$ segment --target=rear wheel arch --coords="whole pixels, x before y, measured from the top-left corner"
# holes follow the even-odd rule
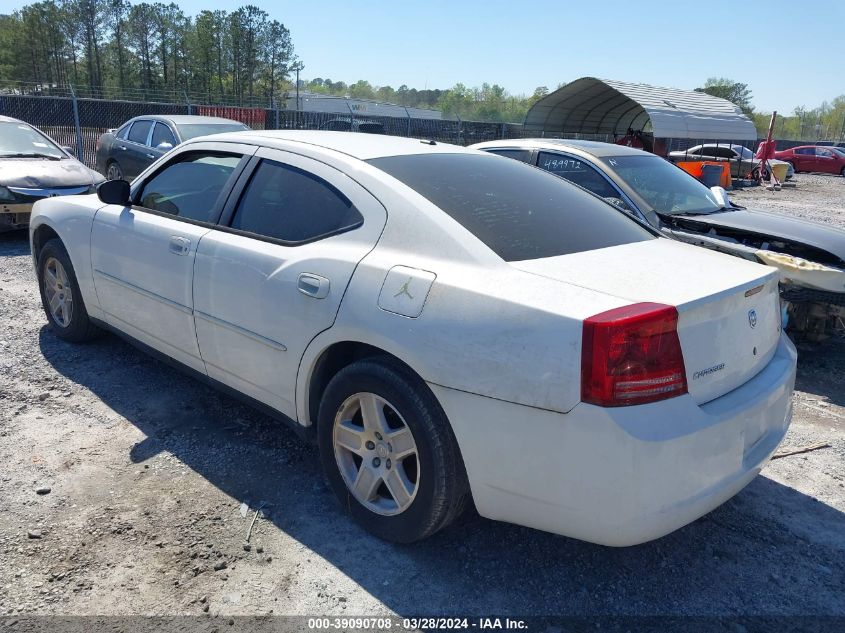
[[[328,384],[335,375],[344,368],[362,359],[378,357],[389,359],[400,364],[419,377],[418,373],[407,363],[390,352],[375,346],[361,342],[348,340],[332,343],[321,352],[312,366],[306,391],[307,397],[306,409],[308,419],[303,422],[307,425],[312,425],[316,422],[322,396]]]

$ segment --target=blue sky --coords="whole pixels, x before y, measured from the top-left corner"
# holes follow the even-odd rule
[[[845,21],[845,0],[719,0],[683,1],[560,0],[553,2],[402,0],[383,1],[287,0],[251,0],[290,28],[296,51],[305,64],[302,78],[320,77],[350,83],[363,78],[376,85],[447,88],[458,82],[474,87],[484,82],[498,83],[514,94],[530,93],[541,84],[553,89],[561,82],[589,76],[689,89],[702,85],[709,76],[723,76],[749,84],[756,109],[790,113],[795,106],[814,107],[845,92],[845,40],[840,33]],[[177,3],[190,15],[205,9],[234,9],[247,0],[188,0]],[[20,8],[26,2],[6,1],[4,10]]]

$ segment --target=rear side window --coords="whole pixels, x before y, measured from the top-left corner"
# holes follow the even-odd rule
[[[154,129],[151,144],[152,147],[158,147],[161,143],[166,143],[173,147],[177,144],[175,137],[170,129],[167,125],[160,122],[157,122]]]
[[[490,150],[484,150],[490,153],[527,163],[530,161],[531,154],[530,150],[516,149],[494,149]]]
[[[322,128],[326,130],[337,131],[350,131],[352,126],[351,123],[352,122],[340,120],[333,120],[326,123]]]
[[[440,154],[396,156],[371,159],[370,163],[421,194],[462,225],[505,261],[516,261],[557,256],[653,239],[654,234],[609,204],[557,177],[517,161],[503,160],[479,152],[470,154]]]
[[[540,152],[538,164],[541,168],[585,188],[603,198],[620,198],[619,194],[598,171],[584,161],[570,156],[552,153]]]
[[[232,219],[231,228],[290,243],[303,243],[361,226],[363,219],[359,212],[345,196],[334,187],[319,177],[294,167],[270,160],[263,160],[253,175]]]
[[[144,184],[139,200],[140,206],[158,212],[182,218],[206,222],[216,221],[217,200],[241,159],[239,155],[199,152],[180,155],[177,160],[170,163]]]
[[[137,121],[133,123],[130,129],[128,139],[133,142],[141,144],[146,144],[149,132],[152,125],[152,121],[144,120],[142,121]]]

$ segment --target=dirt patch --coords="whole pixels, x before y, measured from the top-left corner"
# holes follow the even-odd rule
[[[839,342],[802,351],[794,420],[785,446],[830,442],[832,448],[773,461],[747,489],[711,514],[658,541],[633,548],[611,549],[472,516],[424,543],[408,547],[390,546],[367,535],[347,519],[323,482],[316,450],[267,418],[149,358],[111,335],[81,347],[58,341],[44,325],[25,234],[0,235],[0,507],[0,614],[183,614],[214,615],[301,614],[399,615],[504,614],[640,615],[845,614],[845,345]],[[251,520],[263,503],[248,549],[243,543]]]

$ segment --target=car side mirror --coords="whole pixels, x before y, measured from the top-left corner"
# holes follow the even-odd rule
[[[60,146],[61,149],[72,156],[76,157],[76,154],[75,149],[69,146]]]
[[[171,143],[164,141],[157,145],[155,149],[160,150],[158,151],[166,152],[173,148],[174,147]]]
[[[717,203],[722,207],[726,208],[730,208],[732,205],[729,199],[727,192],[723,187],[719,186],[714,186],[710,188],[715,198]]]
[[[124,180],[111,180],[104,182],[97,186],[97,193],[98,197],[103,203],[124,206],[130,205],[130,184]]]

